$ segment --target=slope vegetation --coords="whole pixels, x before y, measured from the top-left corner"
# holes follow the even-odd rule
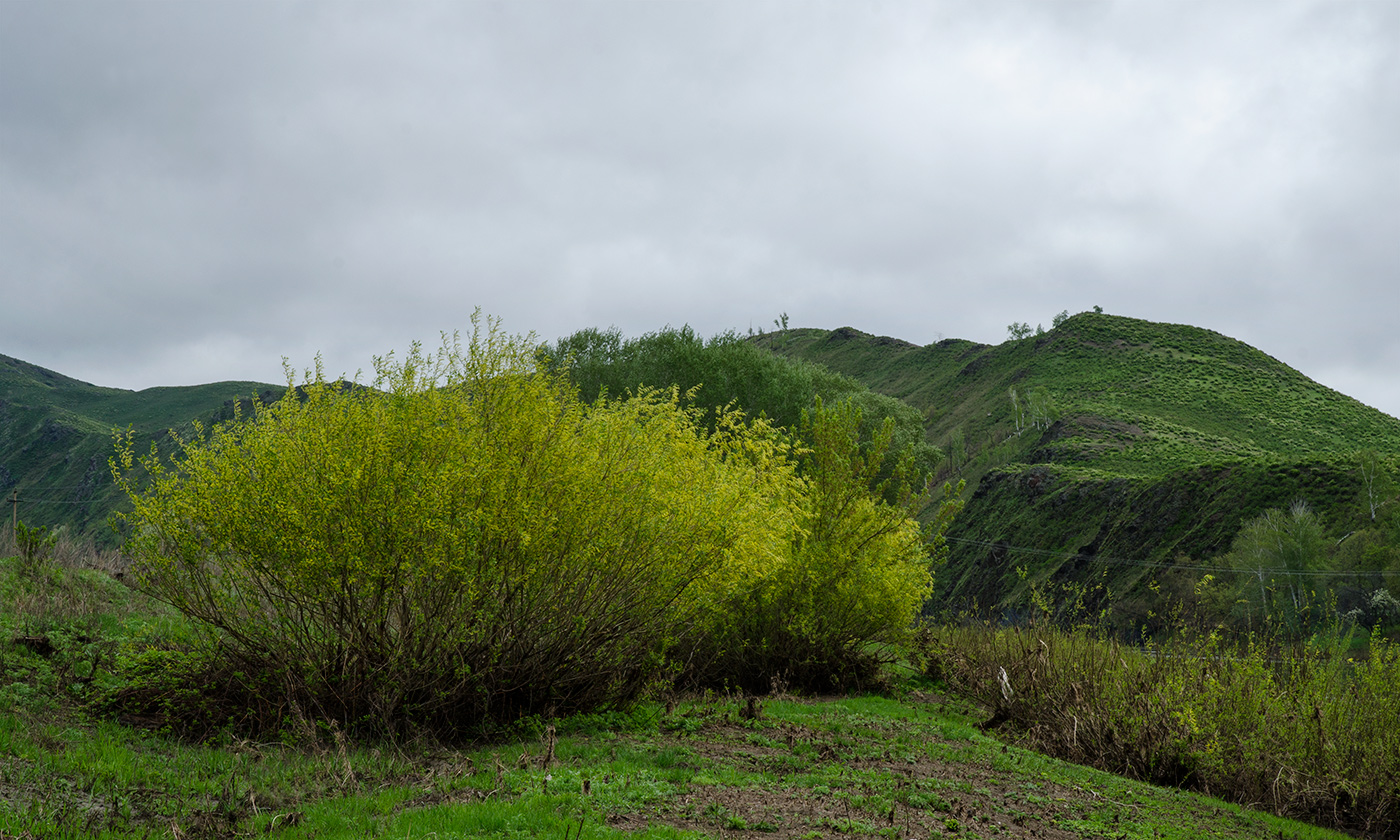
[[[106,463],[113,447],[113,429],[133,428],[143,441],[162,441],[169,429],[188,430],[192,420],[214,421],[231,415],[235,400],[278,397],[283,388],[254,382],[225,382],[185,387],[160,387],[134,391],[95,386],[7,356],[0,355],[0,491],[7,502],[19,491],[19,518],[31,526],[66,527],[71,534],[109,543],[113,537],[104,522],[123,497],[112,482]]]
[[[952,339],[923,347],[854,330],[795,330],[761,336],[756,341],[778,353],[823,364],[922,410],[931,441],[949,453],[944,474],[968,477],[970,503],[948,534],[954,553],[942,584],[953,605],[1023,603],[1031,586],[1095,579],[1116,594],[1139,593],[1147,583],[1189,575],[1192,567],[1227,552],[1242,523],[1266,510],[1304,499],[1339,537],[1357,525],[1361,487],[1355,460],[1358,450],[1400,451],[1400,421],[1322,386],[1253,347],[1210,330],[1083,312],[1044,333],[993,346]]]

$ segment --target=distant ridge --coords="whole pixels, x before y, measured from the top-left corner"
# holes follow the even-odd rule
[[[19,386],[27,383],[34,386],[46,386],[52,388],[93,388],[97,387],[88,383],[68,377],[48,369],[0,353],[0,383]]]
[[[133,428],[145,449],[149,441],[164,441],[170,429],[187,430],[192,420],[214,421],[229,413],[234,400],[246,400],[258,395],[265,399],[280,395],[284,387],[252,382],[223,382],[187,387],[163,387],[134,391],[96,386],[9,356],[0,355],[0,492],[7,501],[19,490],[19,518],[31,526],[64,527],[73,535],[109,544],[117,540],[106,524],[109,514],[123,502],[109,475],[108,459],[113,449],[113,429]]]

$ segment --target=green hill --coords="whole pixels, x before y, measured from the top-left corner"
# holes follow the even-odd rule
[[[755,402],[773,418],[795,411],[815,393],[856,394],[873,417],[891,416],[917,436],[918,415],[863,388],[909,404],[923,417],[927,442],[945,453],[937,478],[967,480],[968,505],[949,533],[953,559],[940,577],[941,605],[1017,608],[1034,588],[1088,582],[1111,590],[1126,621],[1135,621],[1160,604],[1160,591],[1184,591],[1219,562],[1245,521],[1302,499],[1320,516],[1331,536],[1330,568],[1369,576],[1336,579],[1341,610],[1400,573],[1400,505],[1390,504],[1390,532],[1368,519],[1356,454],[1365,448],[1383,453],[1393,475],[1400,450],[1400,421],[1318,384],[1258,350],[1210,330],[1083,312],[1046,332],[993,346],[952,339],[923,347],[850,329],[795,329],[754,337],[752,343],[808,366],[775,366],[737,350],[748,343],[731,336],[706,342],[683,331],[664,331],[629,343],[612,334],[589,330],[559,342],[555,357],[568,357],[585,387],[619,392],[638,383],[703,385],[702,398]],[[229,416],[235,400],[279,395],[282,388],[250,381],[130,391],[95,386],[0,355],[0,493],[20,492],[20,517],[32,525],[65,525],[75,534],[109,542],[106,517],[120,500],[107,472],[112,429],[130,426],[145,439],[162,440],[167,429]]]
[[[1322,386],[1253,347],[1210,330],[1083,312],[1040,334],[992,346],[951,339],[923,347],[846,328],[830,331],[803,329],[763,335],[755,341],[781,354],[820,363],[923,411],[930,441],[950,454],[943,475],[968,478],[970,502],[950,532],[954,555],[942,581],[949,604],[1013,604],[1024,600],[1030,585],[1096,579],[1120,595],[1139,593],[1148,582],[1191,577],[1190,568],[1225,553],[1243,521],[1303,498],[1339,537],[1361,525],[1356,451],[1400,452],[1400,420]]]
[[[168,429],[187,429],[192,420],[212,421],[231,414],[233,403],[260,395],[263,399],[280,395],[283,388],[254,382],[225,382],[189,387],[160,387],[134,391],[95,386],[7,356],[0,355],[0,492],[7,503],[19,491],[19,518],[31,526],[66,527],[71,534],[108,543],[114,538],[105,525],[109,513],[121,502],[120,493],[112,483],[107,462],[113,447],[113,430],[131,427],[143,441],[164,440]]]

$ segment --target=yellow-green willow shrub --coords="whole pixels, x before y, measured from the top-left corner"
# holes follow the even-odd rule
[[[279,401],[182,441],[173,459],[135,458],[128,437],[120,441],[114,469],[132,500],[129,549],[144,590],[206,624],[229,671],[262,675],[260,702],[309,717],[380,732],[422,725],[446,736],[474,731],[485,721],[625,705],[666,672],[666,652],[697,620],[696,583],[767,565],[767,555],[791,540],[797,484],[785,443],[764,424],[723,412],[713,433],[671,392],[646,391],[623,400],[583,404],[568,380],[538,364],[531,340],[504,336],[496,322],[476,319],[466,348],[454,337],[430,355],[416,346],[402,359],[380,358],[370,387],[327,381],[319,368]]]
[[[776,684],[809,691],[828,691],[867,687],[878,680],[880,664],[901,655],[910,640],[916,618],[932,590],[934,570],[946,551],[942,535],[961,505],[957,490],[945,485],[940,499],[906,481],[913,452],[894,458],[893,474],[885,485],[873,481],[890,454],[894,428],[887,421],[864,449],[860,442],[861,409],[851,400],[825,406],[819,398],[801,426],[801,479],[795,488],[769,496],[788,498],[792,517],[786,541],[768,552],[745,555],[752,566],[731,565],[701,583],[696,593],[702,608],[701,630],[686,639],[684,656],[695,682],[765,692]],[[922,529],[914,517],[928,502],[939,505],[929,526]]]

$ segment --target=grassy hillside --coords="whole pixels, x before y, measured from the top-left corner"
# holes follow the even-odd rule
[[[120,499],[108,472],[107,460],[112,450],[112,430],[132,427],[143,440],[164,440],[168,429],[187,429],[192,419],[213,420],[229,414],[234,400],[250,398],[257,393],[269,398],[281,394],[282,388],[254,382],[224,382],[198,386],[149,388],[138,392],[92,385],[0,354],[0,491],[7,502],[3,511],[9,517],[9,498],[19,490],[19,518],[32,526],[65,527],[75,534],[105,542],[111,539],[104,521]]]
[[[943,583],[953,602],[987,604],[1023,600],[1032,585],[1097,578],[1122,595],[1174,571],[1167,565],[1198,563],[1226,552],[1242,521],[1303,498],[1339,537],[1359,525],[1361,486],[1354,455],[1359,449],[1400,452],[1400,421],[1319,384],[1250,346],[1209,330],[1082,312],[1043,334],[991,346],[953,339],[922,347],[853,330],[792,330],[756,339],[775,352],[823,364],[922,410],[932,442],[952,454],[945,472],[969,479],[970,503],[949,534],[954,556]]]
[[[952,339],[922,347],[845,328],[833,331],[797,330],[762,337],[758,342],[781,354],[816,361],[925,411],[931,436],[945,446],[954,429],[963,428],[969,443],[984,444],[1014,435],[1012,387],[1025,399],[1036,388],[1045,388],[1056,404],[1059,424],[1047,434],[1029,436],[1036,446],[1020,448],[1029,460],[1079,464],[1118,474],[1161,475],[1182,467],[1254,459],[1290,461],[1349,455],[1358,448],[1400,448],[1400,421],[1325,387],[1250,346],[1210,330],[1083,312],[1046,333],[993,346]]]

